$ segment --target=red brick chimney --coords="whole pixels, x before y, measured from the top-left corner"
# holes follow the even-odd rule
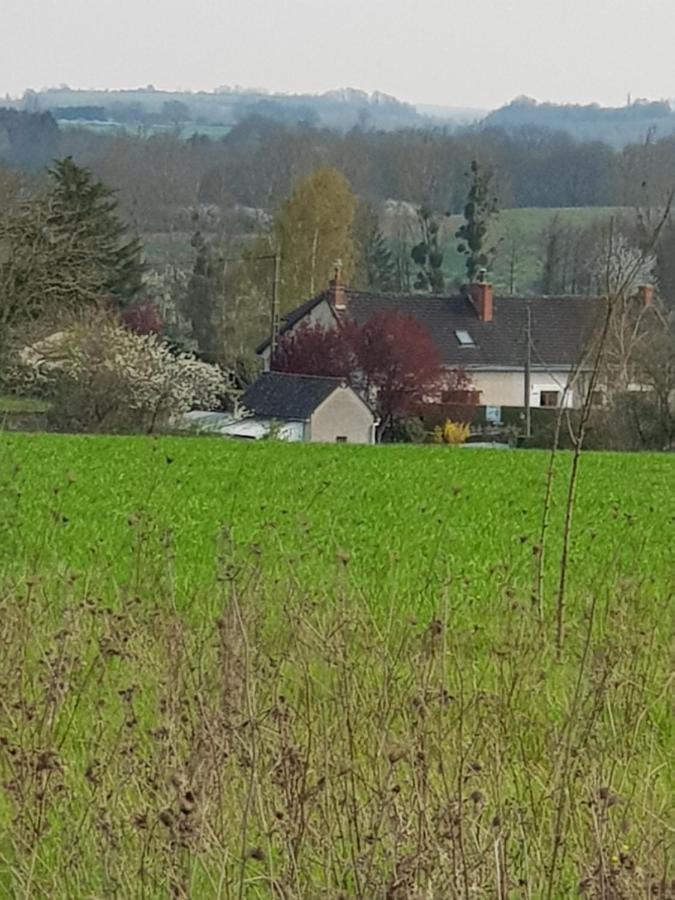
[[[638,298],[642,307],[649,307],[653,305],[654,295],[654,286],[649,284],[647,284],[638,286]]]
[[[480,321],[487,322],[491,322],[493,318],[493,285],[486,281],[486,274],[485,270],[481,270],[478,274],[477,279],[468,286],[469,296],[477,312]]]
[[[346,310],[346,294],[345,287],[341,278],[341,269],[342,265],[341,261],[337,261],[334,268],[333,276],[329,282],[329,302],[335,311],[342,311]]]

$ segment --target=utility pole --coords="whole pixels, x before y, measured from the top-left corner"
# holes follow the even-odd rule
[[[272,288],[271,309],[270,348],[270,371],[272,368],[273,362],[277,346],[277,342],[280,322],[279,297],[280,267],[280,254],[278,250],[274,253],[274,271]]]
[[[273,261],[274,265],[274,270],[271,297],[270,346],[270,363],[275,351],[277,344],[280,322],[279,295],[281,254],[278,248],[274,254],[266,254],[248,257],[243,255],[232,257],[223,257],[222,261],[225,266],[230,262],[250,262]]]
[[[525,416],[524,435],[528,440],[531,436],[531,344],[532,340],[531,333],[531,309],[528,304],[525,334],[525,346],[524,377],[524,402]]]

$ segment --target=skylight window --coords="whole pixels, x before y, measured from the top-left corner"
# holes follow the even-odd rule
[[[459,344],[463,347],[471,347],[475,346],[475,342],[467,330],[456,330],[455,335]]]

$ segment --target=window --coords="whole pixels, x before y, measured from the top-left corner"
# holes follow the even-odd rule
[[[475,342],[467,330],[456,330],[455,335],[458,342],[462,347],[471,347],[475,346]]]
[[[336,438],[336,442],[339,443],[347,443],[348,441],[346,436],[337,436]]]
[[[557,407],[559,403],[560,392],[555,390],[542,390],[540,393],[540,407]]]
[[[605,394],[603,390],[593,390],[591,396],[591,404],[596,407],[601,407],[605,405]]]

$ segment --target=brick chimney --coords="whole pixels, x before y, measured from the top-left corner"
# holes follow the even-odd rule
[[[645,284],[638,287],[638,299],[642,307],[649,307],[653,305],[654,295],[654,286],[649,284]]]
[[[333,276],[329,282],[329,301],[334,310],[339,312],[346,310],[346,294],[345,287],[342,281],[341,274],[342,263],[339,259],[335,264]]]
[[[477,312],[480,321],[487,322],[491,322],[493,318],[493,286],[486,279],[487,274],[485,269],[481,269],[478,274],[476,281],[468,285],[468,290],[470,298]]]

